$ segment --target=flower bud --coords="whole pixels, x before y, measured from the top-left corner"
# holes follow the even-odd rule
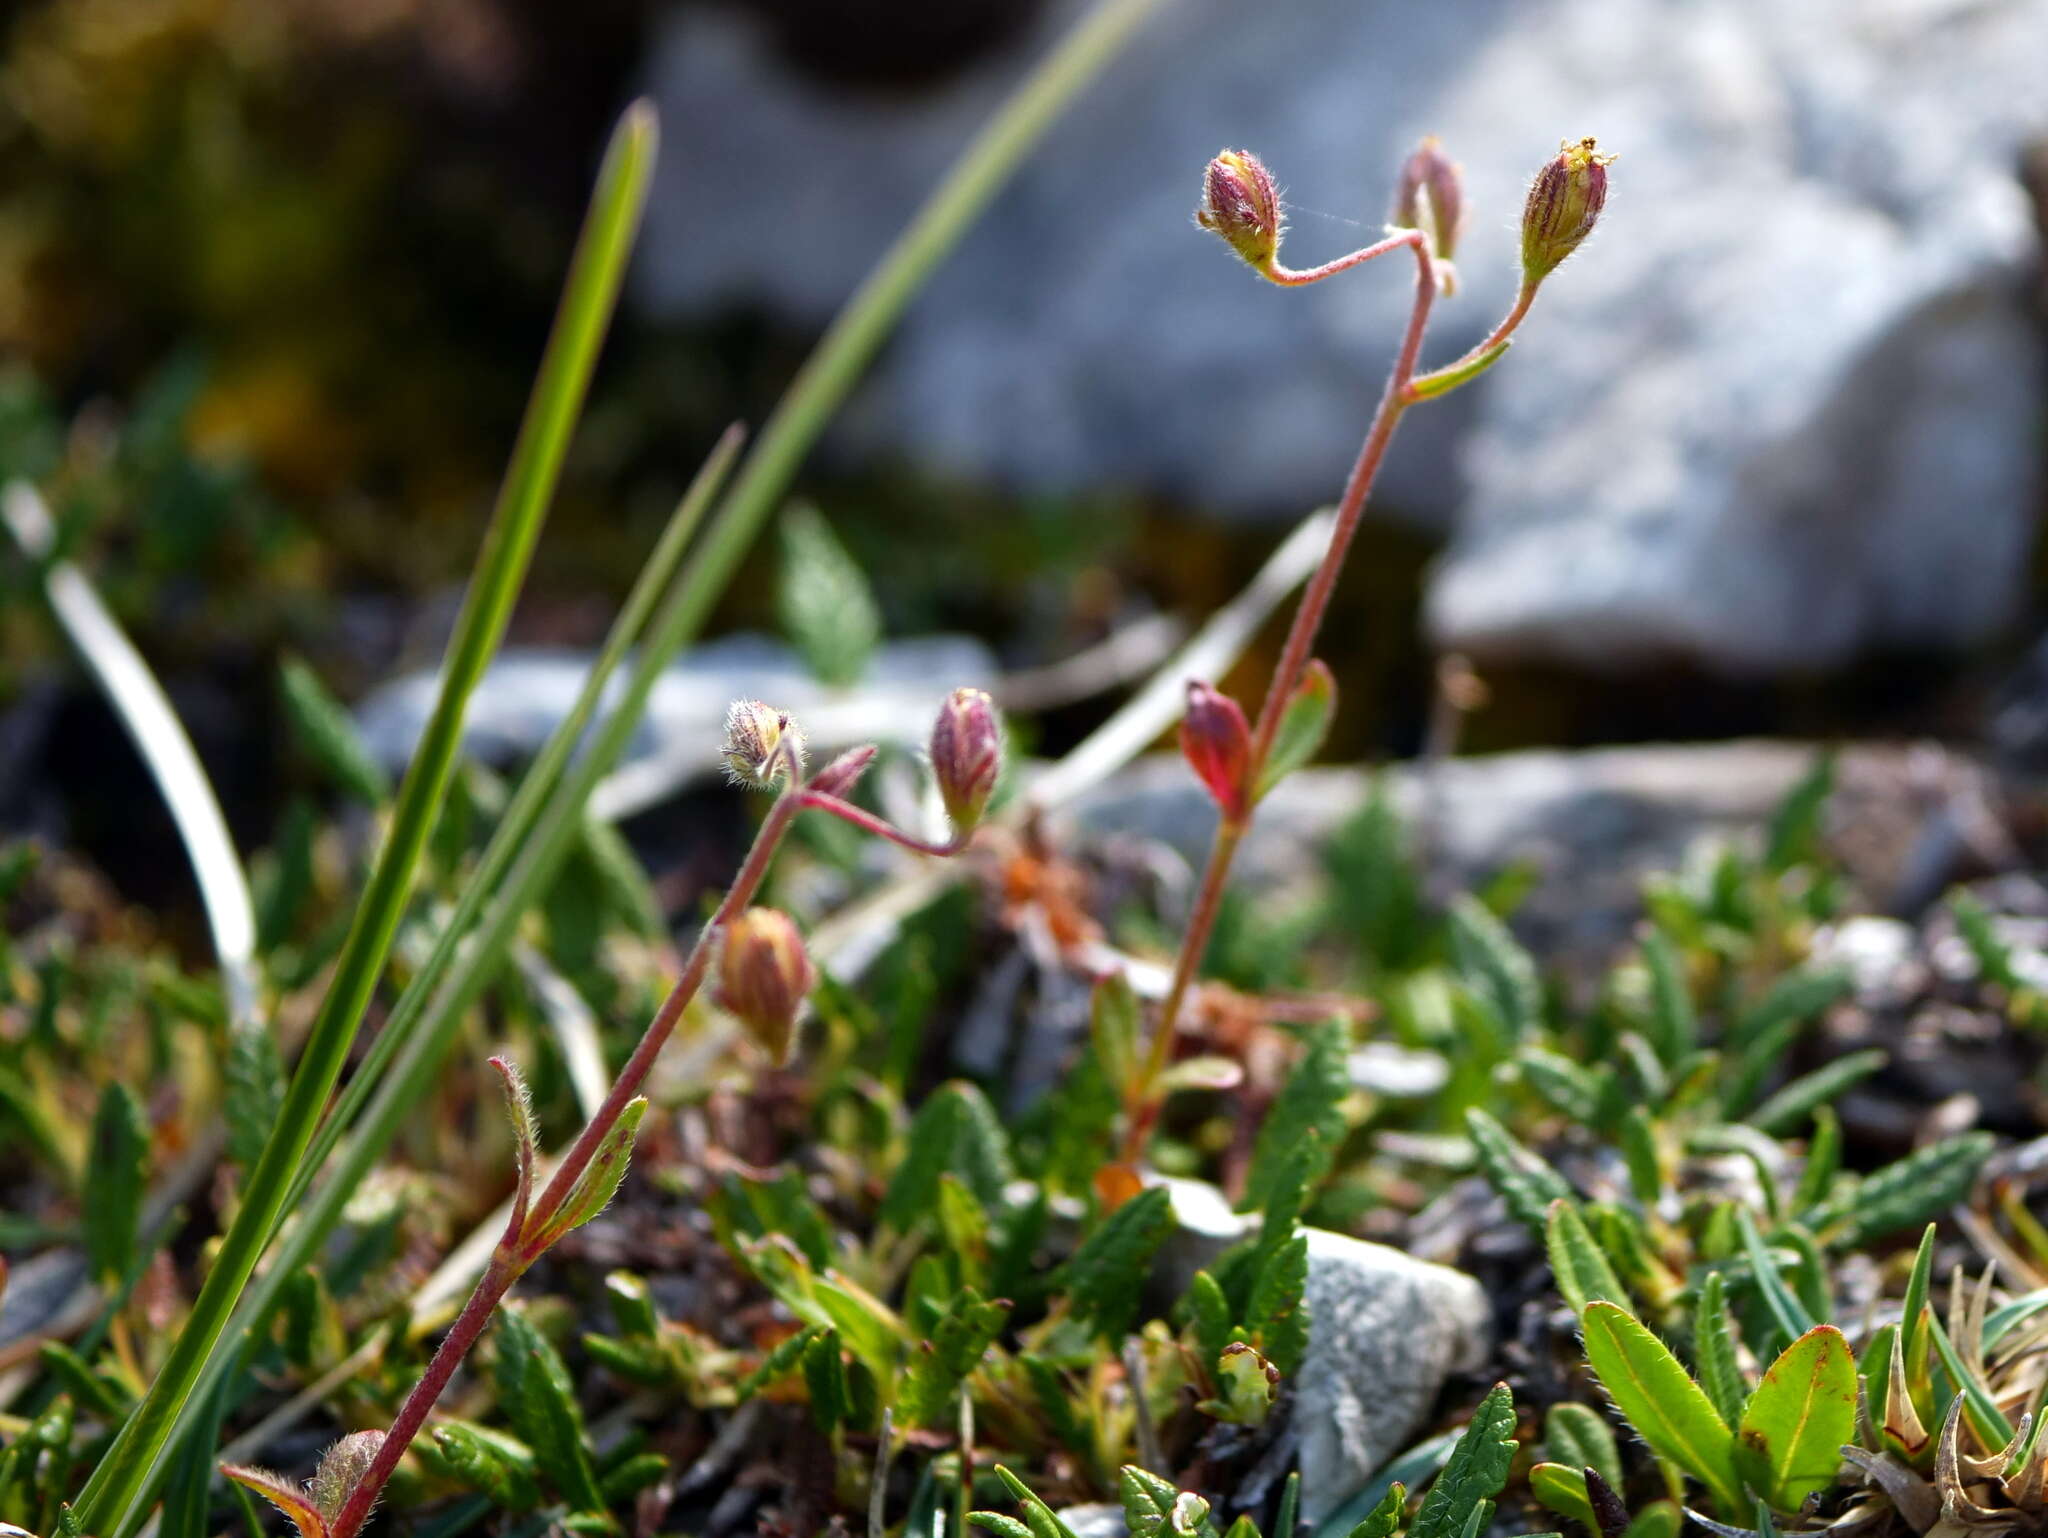
[[[750,908],[728,924],[721,954],[717,1004],[738,1019],[751,1037],[779,1066],[788,1063],[800,1010],[817,977],[797,927],[786,914],[770,908]]]
[[[1196,214],[1197,223],[1223,237],[1243,260],[1263,274],[1276,265],[1283,224],[1278,194],[1270,174],[1256,157],[1247,152],[1226,150],[1210,162],[1204,175],[1203,198]]]
[[[1530,188],[1522,223],[1522,255],[1525,283],[1539,283],[1574,251],[1591,232],[1604,206],[1608,182],[1607,167],[1614,157],[1597,154],[1594,138],[1588,137],[1576,142],[1564,141],[1557,156],[1543,167]]]
[[[853,789],[877,756],[877,748],[872,745],[864,745],[847,750],[818,771],[809,782],[809,789],[837,797],[844,797]]]
[[[1402,166],[1391,223],[1397,227],[1418,229],[1424,233],[1431,254],[1439,263],[1451,263],[1464,224],[1465,210],[1461,170],[1443,151],[1436,137],[1426,137]]]
[[[804,751],[802,731],[788,715],[758,701],[734,701],[728,710],[722,754],[733,783],[754,788],[766,788],[788,774],[802,775]]]
[[[1180,730],[1180,745],[1184,756],[1217,804],[1226,823],[1242,822],[1250,807],[1249,770],[1252,740],[1246,716],[1237,702],[1202,681],[1190,680],[1187,687],[1187,707]]]
[[[980,689],[962,688],[955,691],[942,706],[932,730],[929,752],[933,773],[944,807],[957,832],[964,835],[978,826],[998,779],[1001,765],[1002,733],[1000,722],[990,697]]]

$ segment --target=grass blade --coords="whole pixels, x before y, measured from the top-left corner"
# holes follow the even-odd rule
[[[231,840],[218,801],[188,737],[152,672],[82,572],[67,560],[49,563],[42,574],[46,597],[57,620],[93,674],[159,788],[191,862],[213,940],[231,1021],[242,1024],[256,1019],[255,918],[247,877]],[[26,482],[14,481],[0,495],[0,514],[29,558],[45,561],[55,544],[53,521],[41,494]]]
[[[609,148],[488,533],[447,652],[439,698],[398,793],[387,841],[371,874],[274,1128],[191,1314],[151,1387],[99,1463],[77,1502],[76,1515],[87,1532],[125,1536],[138,1524],[144,1486],[282,1215],[385,961],[454,765],[469,695],[496,651],[539,532],[614,304],[643,206],[657,137],[651,109],[639,104],[628,111]]]

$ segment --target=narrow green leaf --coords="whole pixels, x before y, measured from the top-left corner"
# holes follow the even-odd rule
[[[928,1338],[913,1349],[897,1403],[901,1426],[941,1428],[954,1416],[959,1388],[978,1367],[984,1354],[1000,1335],[1011,1310],[1006,1303],[985,1300],[970,1287],[957,1295]]]
[[[1514,1139],[1496,1119],[1475,1107],[1466,1111],[1466,1126],[1483,1174],[1505,1203],[1510,1214],[1541,1239],[1546,1234],[1550,1204],[1557,1201],[1576,1202],[1576,1195],[1566,1181],[1546,1161]]]
[[[1932,1268],[1937,1232],[1936,1224],[1929,1222],[1923,1231],[1902,1303],[1900,1322],[1900,1348],[1909,1376],[1917,1376],[1923,1369],[1927,1314],[1931,1290]]]
[[[1462,978],[1492,1004],[1513,1038],[1523,1039],[1542,1023],[1542,991],[1533,959],[1492,911],[1467,893],[1454,899],[1446,915],[1453,962]]]
[[[1244,1317],[1258,1347],[1285,1377],[1294,1375],[1306,1354],[1310,1330],[1309,1310],[1304,1297],[1308,1272],[1307,1234],[1299,1233],[1276,1249],[1258,1271]]]
[[[110,1082],[101,1095],[93,1122],[87,1163],[83,1223],[86,1248],[92,1275],[104,1285],[118,1285],[133,1265],[148,1171],[150,1127],[140,1102],[124,1083]]]
[[[1999,1450],[2009,1444],[2014,1437],[2014,1428],[1980,1378],[1961,1358],[1941,1321],[1930,1314],[1928,1320],[1929,1335],[1950,1379],[1960,1390],[1973,1429],[1988,1449]]]
[[[1406,1490],[1403,1484],[1397,1481],[1390,1485],[1384,1495],[1349,1532],[1348,1538],[1392,1538],[1398,1529],[1406,1505]]]
[[[444,1417],[434,1423],[432,1444],[451,1476],[488,1498],[496,1506],[514,1513],[532,1511],[541,1501],[532,1452],[501,1435],[464,1421]]]
[[[1828,1104],[1857,1083],[1880,1070],[1890,1059],[1882,1049],[1868,1049],[1847,1054],[1785,1085],[1747,1115],[1745,1121],[1764,1132],[1778,1137],[1791,1133],[1821,1105]]]
[[[765,1387],[800,1370],[805,1353],[811,1344],[824,1330],[815,1324],[807,1326],[779,1342],[765,1355],[753,1371],[739,1383],[735,1391],[737,1402],[744,1403]]]
[[[1264,797],[1277,784],[1312,761],[1323,745],[1335,712],[1336,690],[1334,676],[1320,659],[1310,659],[1283,707],[1279,724],[1255,789],[1255,799]]]
[[[995,1464],[995,1474],[1024,1510],[1026,1523],[1032,1538],[1076,1538],[1073,1530],[1020,1479],[1003,1464]]]
[[[1597,1538],[1601,1532],[1587,1493],[1587,1481],[1583,1470],[1558,1463],[1541,1463],[1532,1468],[1529,1475],[1530,1492],[1545,1508],[1578,1522]]]
[[[936,1212],[940,1176],[951,1173],[989,1209],[999,1204],[1004,1185],[1013,1177],[1007,1136],[992,1106],[976,1085],[956,1080],[935,1090],[920,1108],[909,1131],[905,1154],[886,1191],[879,1213],[880,1222],[904,1233]]]
[[[1643,956],[1651,981],[1651,1038],[1661,1060],[1673,1069],[1698,1047],[1698,1023],[1686,978],[1683,958],[1669,937],[1662,930],[1652,929],[1642,941]]]
[[[1821,824],[1825,804],[1833,789],[1835,760],[1832,752],[1818,754],[1812,767],[1788,795],[1770,824],[1764,863],[1768,872],[1783,873],[1798,864],[1816,859],[1821,854]]]
[[[390,799],[391,788],[388,776],[367,750],[347,710],[331,695],[312,668],[301,658],[287,655],[280,667],[280,692],[292,732],[306,752],[341,789],[372,806],[380,806]]]
[[[1732,1433],[1713,1405],[1662,1341],[1619,1305],[1595,1301],[1583,1313],[1587,1359],[1617,1407],[1652,1450],[1674,1462],[1705,1484],[1723,1513],[1742,1512],[1741,1482],[1734,1465]]]
[[[551,1246],[565,1234],[586,1223],[610,1204],[626,1175],[638,1128],[648,1104],[643,1095],[629,1101],[612,1128],[605,1136],[572,1190],[545,1226],[545,1237],[539,1241],[542,1249]]]
[[[1700,1289],[1694,1324],[1694,1353],[1700,1384],[1724,1421],[1732,1425],[1739,1420],[1748,1397],[1725,1299],[1725,1284],[1721,1271],[1709,1271]],[[1619,1479],[1609,1481],[1619,1489]]]
[[[1820,1106],[1814,1111],[1814,1130],[1808,1143],[1799,1181],[1792,1202],[1792,1213],[1802,1217],[1825,1201],[1840,1170],[1842,1151],[1842,1133],[1840,1119],[1830,1106]]]
[[[539,1474],[574,1511],[602,1511],[605,1505],[586,1443],[582,1419],[566,1368],[554,1350],[518,1307],[507,1307],[496,1315],[497,1351],[493,1377],[499,1406],[522,1441],[532,1450]]]
[[[1803,1334],[1767,1369],[1744,1410],[1737,1429],[1737,1461],[1745,1479],[1779,1512],[1796,1513],[1808,1495],[1833,1486],[1841,1463],[1841,1446],[1855,1439],[1858,1395],[1856,1365],[1843,1335],[1831,1325],[1819,1325]]]
[[[1775,1258],[1767,1248],[1753,1217],[1746,1207],[1737,1207],[1736,1218],[1757,1287],[1766,1309],[1786,1342],[1793,1342],[1812,1330],[1816,1322],[1808,1316],[1803,1306],[1784,1281]]]
[[[1410,383],[1408,392],[1411,399],[1417,401],[1440,397],[1476,379],[1504,357],[1514,342],[1512,338],[1505,338],[1466,359],[1415,377]]]
[[[1619,1488],[1622,1482],[1620,1454],[1614,1432],[1600,1412],[1589,1406],[1566,1399],[1551,1407],[1545,1419],[1545,1440],[1549,1459],[1575,1469],[1592,1468],[1613,1487]]]
[[[1575,1313],[1582,1313],[1588,1302],[1599,1298],[1626,1306],[1632,1301],[1574,1204],[1561,1198],[1550,1205],[1545,1237],[1546,1249],[1557,1288]]]
[[[1503,1489],[1517,1447],[1512,1396],[1506,1384],[1497,1384],[1479,1405],[1444,1468],[1431,1487],[1408,1531],[1407,1538],[1461,1538],[1475,1514]]]
[[[1192,1279],[1186,1297],[1186,1305],[1199,1356],[1203,1362],[1213,1364],[1237,1334],[1228,1301],[1214,1276],[1206,1270],[1200,1270]]]
[[[231,1022],[228,1028],[228,1049],[223,1069],[224,1083],[221,1113],[227,1132],[229,1158],[245,1172],[253,1169],[275,1125],[285,1094],[285,1073],[275,1038],[260,1021]]]
[[[780,519],[781,564],[776,597],[780,626],[815,677],[829,687],[848,687],[860,681],[882,636],[881,618],[869,581],[817,508],[800,502],[789,507]]]
[[[1937,1215],[1965,1198],[1995,1143],[1989,1133],[1973,1132],[1927,1146],[1865,1177],[1852,1191],[1844,1192],[1809,1217],[1810,1225],[1836,1249],[1854,1249]]]
[[[1318,1157],[1307,1172],[1305,1184],[1313,1188],[1329,1168],[1348,1131],[1341,1106],[1352,1091],[1347,1066],[1348,1030],[1342,1022],[1332,1021],[1308,1030],[1302,1058],[1268,1109],[1256,1139],[1239,1211],[1262,1209],[1275,1193],[1276,1182],[1288,1177],[1304,1139],[1315,1138]]]
[[[810,1341],[802,1353],[801,1363],[814,1419],[820,1431],[828,1435],[848,1419],[851,1403],[841,1345],[836,1330],[827,1330]]]
[[[1165,1187],[1153,1186],[1125,1203],[1088,1236],[1067,1266],[1068,1300],[1076,1318],[1092,1326],[1097,1335],[1112,1345],[1121,1340],[1136,1315],[1139,1294],[1154,1255],[1174,1226],[1169,1195]]]

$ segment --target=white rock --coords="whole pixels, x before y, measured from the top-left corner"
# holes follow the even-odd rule
[[[1036,488],[1140,483],[1216,509],[1290,515],[1331,495],[1348,465],[1408,304],[1408,273],[1370,271],[1295,293],[1260,285],[1188,221],[1202,161],[1226,144],[1256,148],[1295,200],[1290,252],[1307,263],[1376,233],[1397,163],[1420,133],[1438,132],[1466,168],[1474,220],[1459,256],[1463,291],[1439,306],[1429,353],[1446,358],[1483,333],[1510,294],[1521,187],[1562,134],[1594,133],[1621,157],[1599,235],[1549,286],[1510,358],[1478,385],[1408,420],[1386,471],[1380,506],[1457,532],[1428,600],[1438,640],[1483,654],[1621,668],[1673,653],[1739,672],[1829,664],[1876,645],[1968,645],[2013,615],[2038,502],[2041,349],[2020,288],[2035,243],[2015,172],[2021,147],[2048,128],[2048,9],[2033,0],[1459,0],[1390,9],[1341,0],[1178,0],[1079,101],[917,303],[838,442]],[[749,22],[717,7],[677,7],[663,20],[649,72],[668,132],[692,151],[663,162],[638,289],[653,309],[702,313],[742,300],[818,325],[848,293],[972,130],[1087,0],[1053,0],[1010,53],[922,95],[829,90],[780,65]]]

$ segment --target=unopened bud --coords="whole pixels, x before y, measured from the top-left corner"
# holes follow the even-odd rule
[[[728,709],[722,755],[733,783],[763,789],[789,774],[802,775],[804,749],[802,731],[787,714],[755,700],[735,701]]]
[[[947,815],[962,836],[978,826],[1000,775],[1002,751],[1002,728],[990,696],[979,689],[956,689],[941,708],[932,730],[929,751],[933,774]]]
[[[1420,230],[1425,236],[1431,255],[1440,263],[1451,263],[1463,227],[1465,211],[1461,171],[1433,136],[1425,138],[1402,166],[1391,222],[1395,226]]]
[[[811,777],[809,789],[837,797],[844,797],[853,789],[877,756],[877,748],[869,744],[845,751]]]
[[[1594,227],[1604,205],[1608,183],[1607,167],[1614,157],[1598,154],[1595,139],[1588,137],[1576,142],[1564,141],[1559,153],[1538,172],[1528,195],[1522,225],[1522,255],[1525,283],[1538,283],[1573,253]]]
[[[1251,735],[1246,716],[1237,702],[1204,682],[1192,680],[1187,685],[1187,706],[1179,733],[1183,755],[1216,802],[1226,823],[1240,823],[1249,812]]]
[[[796,925],[786,914],[770,908],[750,908],[728,924],[722,947],[717,1003],[738,1021],[778,1066],[788,1062],[802,1005],[816,982],[816,974]]]
[[[1283,227],[1279,198],[1272,177],[1260,161],[1248,152],[1225,150],[1210,162],[1204,176],[1203,197],[1195,218],[1201,226],[1220,235],[1254,269],[1267,274],[1276,264]]]

